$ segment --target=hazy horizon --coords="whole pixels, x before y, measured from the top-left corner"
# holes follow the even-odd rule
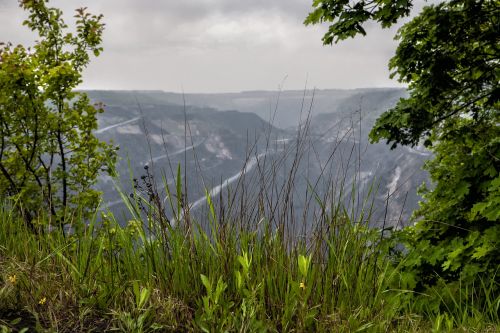
[[[259,93],[263,92],[267,93],[294,92],[303,92],[304,89],[286,89],[286,86],[283,90],[275,89],[260,89],[233,91],[215,91],[211,92],[189,91],[175,91],[159,89],[106,89],[84,88],[79,88],[78,91],[87,92],[97,91],[114,92],[156,92],[178,94],[214,95],[219,94],[234,94],[255,93]],[[342,88],[315,88],[307,87],[305,90],[306,92],[321,91],[327,92],[328,91],[353,91],[360,90],[358,91],[369,90],[403,90],[408,88],[402,85],[401,86],[391,87],[392,86],[370,87]]]

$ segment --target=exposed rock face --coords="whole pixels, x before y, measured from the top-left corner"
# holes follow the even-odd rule
[[[90,98],[106,104],[106,112],[100,116],[97,135],[107,141],[111,140],[120,146],[121,159],[117,167],[122,188],[126,194],[133,191],[131,178],[140,178],[145,172],[145,165],[155,176],[160,190],[164,182],[173,185],[176,167],[180,163],[187,185],[188,198],[194,210],[202,210],[205,186],[216,202],[227,195],[228,190],[236,197],[243,195],[256,198],[264,187],[269,193],[266,214],[294,214],[304,220],[314,218],[312,193],[331,201],[340,199],[334,194],[342,187],[343,201],[354,214],[361,214],[363,200],[372,188],[373,212],[371,218],[374,225],[396,225],[407,222],[419,199],[415,190],[427,177],[420,167],[430,154],[421,148],[400,147],[392,151],[383,143],[369,144],[367,135],[376,118],[407,93],[401,89],[362,89],[357,90],[328,90],[312,92],[295,91],[275,92],[245,92],[233,94],[191,94],[183,95],[156,91],[89,91]],[[102,177],[97,187],[104,191],[105,204],[116,213],[124,209],[110,177]],[[273,202],[291,201],[272,212]]]

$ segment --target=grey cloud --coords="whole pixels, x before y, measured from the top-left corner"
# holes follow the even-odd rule
[[[146,0],[140,1],[127,0],[117,2],[108,0],[104,6],[108,6],[136,13],[147,13],[151,15],[159,15],[189,20],[190,19],[198,19],[217,14],[230,17],[236,15],[238,16],[256,12],[273,12],[288,16],[300,17],[304,16],[304,11],[310,7],[311,2],[308,0],[242,0],[238,1],[232,0],[188,0],[178,1]]]
[[[103,13],[106,26],[104,37],[104,53],[98,58],[93,60],[84,77],[85,88],[128,89],[159,89],[179,91],[182,85],[186,91],[210,92],[261,89],[275,89],[284,76],[289,75],[284,88],[301,89],[307,76],[311,85],[323,88],[351,88],[365,86],[393,86],[398,84],[388,79],[387,62],[392,55],[396,44],[392,39],[395,29],[382,30],[374,25],[369,27],[369,37],[352,40],[330,47],[321,46],[321,37],[328,26],[305,27],[302,23],[310,8],[312,0],[72,0],[52,0],[50,4],[63,10],[69,23],[75,8],[86,6],[93,13]],[[30,40],[29,30],[19,25],[25,15],[16,5],[16,1],[0,0],[0,39],[24,43]]]

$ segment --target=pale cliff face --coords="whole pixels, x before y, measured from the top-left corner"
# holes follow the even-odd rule
[[[246,92],[238,94],[194,94],[182,96],[164,92],[114,92],[92,91],[89,96],[106,104],[106,112],[100,116],[100,128],[95,132],[101,139],[113,141],[120,146],[121,161],[117,164],[123,189],[127,192],[131,191],[129,163],[135,179],[145,173],[144,166],[156,174],[160,184],[161,174],[165,175],[168,184],[172,184],[178,162],[186,167],[189,201],[196,204],[195,209],[203,209],[204,187],[216,197],[236,186],[246,185],[248,193],[259,190],[257,173],[269,173],[273,168],[275,185],[279,188],[285,184],[297,150],[297,125],[299,118],[304,122],[310,117],[307,135],[301,137],[299,148],[302,157],[294,176],[293,207],[301,217],[306,205],[306,194],[311,183],[316,184],[316,192],[323,197],[340,181],[344,182],[345,204],[353,206],[349,196],[354,183],[360,197],[367,195],[371,186],[377,186],[378,191],[374,198],[373,224],[382,225],[385,216],[386,226],[405,223],[419,200],[415,190],[427,177],[420,167],[429,154],[425,151],[402,147],[392,151],[383,143],[372,145],[368,143],[367,135],[376,118],[405,95],[405,91],[398,89],[348,90],[317,91],[313,100],[311,92],[291,91],[282,92],[278,100],[276,92]],[[98,187],[104,191],[104,200],[117,212],[122,206],[109,178],[103,178]],[[186,99],[186,107],[175,103]],[[263,119],[273,119],[273,126]],[[227,107],[237,111],[223,111]],[[386,202],[389,208],[385,213]],[[189,126],[185,128],[185,119]]]

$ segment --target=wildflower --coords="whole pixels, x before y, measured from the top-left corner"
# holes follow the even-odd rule
[[[17,280],[17,276],[15,275],[10,275],[12,276],[8,276],[8,280],[11,284],[15,284]]]
[[[40,299],[38,303],[41,305],[44,305],[45,304],[47,299],[45,298],[47,297],[44,297]]]
[[[302,289],[305,289],[306,287],[304,282],[303,281],[299,283],[301,284],[298,286]]]

